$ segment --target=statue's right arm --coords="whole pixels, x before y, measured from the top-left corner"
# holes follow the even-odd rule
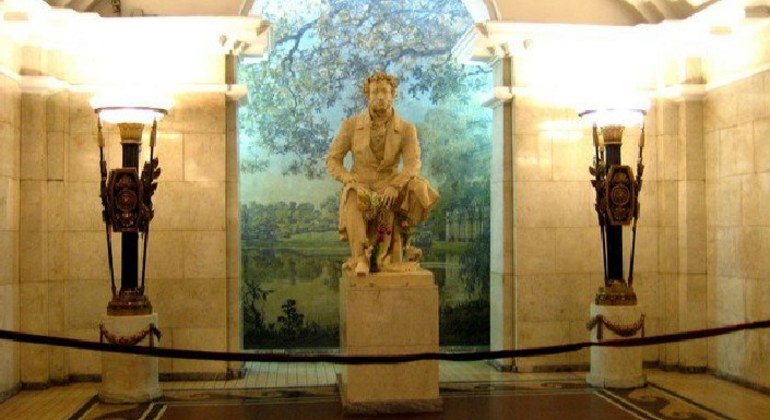
[[[328,173],[335,179],[344,183],[351,181],[354,175],[345,169],[343,162],[346,154],[351,150],[353,128],[352,119],[344,121],[330,147],[326,159],[326,168]]]

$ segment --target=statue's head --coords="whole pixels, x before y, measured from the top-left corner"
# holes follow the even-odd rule
[[[369,103],[369,107],[375,111],[383,111],[391,108],[398,84],[397,79],[393,76],[384,72],[376,72],[364,80],[362,90]]]

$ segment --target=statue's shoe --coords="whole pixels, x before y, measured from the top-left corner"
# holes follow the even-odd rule
[[[359,261],[356,265],[355,270],[354,270],[356,275],[359,276],[363,276],[369,274],[369,266],[366,262]]]

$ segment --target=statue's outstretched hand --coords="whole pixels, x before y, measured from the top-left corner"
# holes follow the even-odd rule
[[[386,188],[382,194],[384,203],[386,208],[392,207],[398,197],[399,193],[397,189],[391,186]]]

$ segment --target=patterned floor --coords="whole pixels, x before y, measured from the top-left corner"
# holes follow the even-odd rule
[[[415,418],[427,420],[484,419],[610,419],[616,420],[651,419],[730,419],[727,415],[685,399],[661,387],[651,386],[629,391],[613,391],[593,388],[580,381],[545,382],[531,381],[512,383],[465,383],[443,384],[440,388],[444,406],[442,413],[398,415],[388,415],[387,419],[402,419]],[[336,387],[330,386],[271,389],[174,390],[165,392],[163,398],[158,402],[130,405],[115,405],[101,404],[94,396],[68,419],[72,420],[118,419],[175,420],[220,419],[236,420],[247,419],[345,419]],[[356,416],[362,420],[376,417]]]
[[[386,419],[413,418],[428,420],[439,419],[553,418],[572,419],[590,418],[615,419],[632,418],[652,419],[736,419],[757,420],[770,418],[770,396],[720,379],[708,374],[686,374],[656,370],[645,370],[649,386],[631,391],[610,391],[591,388],[585,384],[585,372],[557,372],[523,373],[499,372],[483,362],[440,362],[441,395],[444,403],[443,413],[416,416],[386,417]],[[339,366],[318,364],[248,364],[246,377],[235,380],[160,382],[165,396],[155,403],[127,405],[105,405],[98,402],[99,382],[82,382],[40,390],[25,390],[0,404],[0,420],[26,419],[43,420],[78,419],[220,419],[234,420],[255,418],[266,419],[304,418],[329,419],[341,418],[342,411],[339,395],[334,385]]]

